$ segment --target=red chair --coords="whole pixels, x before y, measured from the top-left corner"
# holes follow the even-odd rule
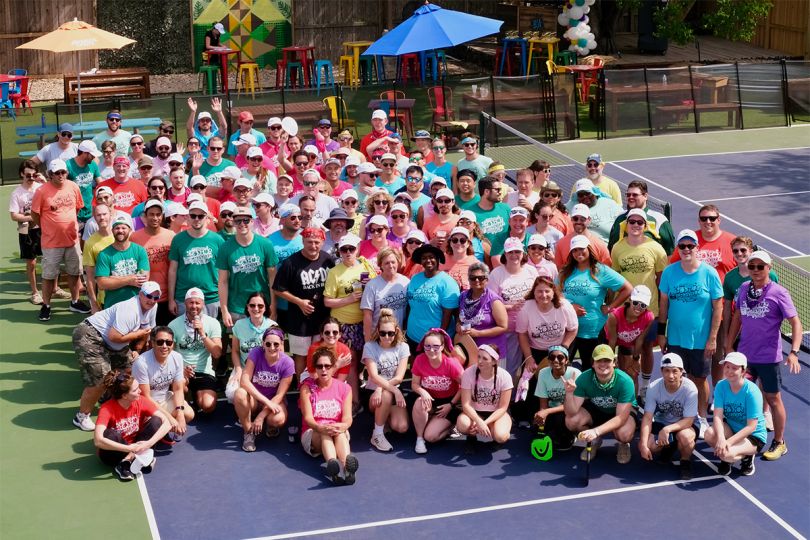
[[[31,114],[33,114],[29,93],[30,87],[30,77],[23,77],[17,81],[18,92],[14,92],[9,95],[10,98],[14,104],[15,109],[19,109],[25,105]]]
[[[427,89],[428,100],[433,113],[433,119],[432,119],[434,130],[438,132],[437,122],[444,120],[454,120],[454,111],[452,108],[453,99],[452,88],[445,86],[434,86]]]
[[[498,73],[500,68],[501,59],[501,55],[503,52],[501,47],[496,47],[495,60],[494,62],[493,73]],[[513,54],[507,54],[505,61],[505,70],[507,76],[513,76],[512,63],[512,58]]]
[[[387,101],[389,105],[389,122],[393,120],[404,133],[402,133],[403,137],[408,133],[409,127],[412,132],[412,126],[410,126],[410,119],[407,111],[400,109],[394,107],[395,100],[407,99],[404,92],[399,90],[388,90],[380,93],[379,98],[381,100]]]

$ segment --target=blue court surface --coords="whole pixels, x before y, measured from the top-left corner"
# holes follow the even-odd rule
[[[242,430],[236,423],[232,407],[221,401],[214,417],[194,422],[185,440],[160,457],[155,471],[139,480],[154,536],[167,539],[220,538],[536,538],[546,535],[618,538],[663,536],[679,538],[740,536],[765,538],[808,537],[810,529],[807,495],[810,491],[810,435],[806,428],[810,420],[810,358],[803,354],[804,369],[798,376],[783,371],[784,397],[789,417],[787,436],[790,452],[776,463],[757,459],[755,476],[741,477],[735,466],[727,479],[716,475],[710,450],[700,441],[691,483],[679,481],[676,468],[639,459],[635,442],[631,445],[633,458],[629,465],[616,464],[615,440],[607,439],[591,465],[589,487],[582,487],[584,471],[578,449],[556,454],[550,462],[539,462],[529,455],[530,431],[514,429],[512,439],[498,451],[485,444],[474,457],[464,456],[463,442],[449,441],[430,446],[426,456],[413,453],[414,433],[389,437],[396,450],[384,455],[370,447],[371,420],[367,412],[360,415],[351,429],[353,450],[361,463],[355,486],[333,486],[323,477],[321,460],[305,456],[298,443],[290,444],[284,434],[277,439],[258,438],[255,454],[241,451]]]

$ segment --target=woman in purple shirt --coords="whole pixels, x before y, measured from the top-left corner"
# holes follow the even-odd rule
[[[480,262],[475,262],[468,268],[469,289],[461,293],[459,303],[459,321],[457,325],[457,335],[470,335],[478,346],[485,344],[495,344],[501,350],[506,351],[506,334],[508,319],[506,308],[500,296],[487,287],[489,276],[488,266]]]

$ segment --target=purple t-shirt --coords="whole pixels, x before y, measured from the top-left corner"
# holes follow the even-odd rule
[[[254,369],[253,376],[251,381],[257,390],[268,399],[272,399],[276,394],[279,385],[282,379],[293,376],[295,372],[294,362],[289,356],[282,352],[279,353],[279,358],[273,365],[269,365],[266,359],[262,348],[256,347],[249,352],[247,359],[254,363]]]
[[[779,363],[782,358],[782,341],[780,329],[783,320],[797,316],[797,311],[787,290],[782,286],[774,282],[769,282],[765,287],[761,297],[757,300],[748,299],[748,292],[753,283],[749,281],[743,283],[738,290],[735,299],[741,318],[741,326],[740,339],[738,350],[747,356],[749,364],[768,364]]]
[[[459,303],[460,307],[459,314],[459,320],[462,325],[469,324],[476,330],[487,330],[496,326],[492,311],[492,306],[495,300],[502,301],[501,297],[496,293],[489,289],[485,289],[477,304],[468,305],[466,301],[470,295],[469,290],[461,292]],[[497,336],[491,337],[478,337],[474,338],[474,342],[479,346],[485,344],[496,344],[502,355],[506,355],[506,343],[507,341],[506,332]]]

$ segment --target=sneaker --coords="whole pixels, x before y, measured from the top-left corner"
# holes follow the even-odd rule
[[[182,441],[182,436],[177,433],[173,432],[169,432],[162,438],[160,442],[169,446],[172,446],[178,442]]]
[[[383,433],[374,434],[371,439],[371,444],[378,450],[382,452],[390,452],[393,448],[389,441],[388,441]]]
[[[84,431],[90,432],[95,430],[95,424],[88,414],[77,412],[73,419],[73,425]]]
[[[71,312],[83,314],[90,314],[91,310],[90,306],[81,300],[74,301],[76,302],[70,301],[69,309]]]
[[[566,438],[558,441],[553,441],[553,452],[563,452],[571,450],[574,446],[574,438]]]
[[[723,461],[721,461],[717,466],[717,473],[723,476],[727,476],[730,474],[731,468],[731,464],[727,462]]]
[[[617,451],[617,462],[620,464],[626,464],[630,462],[631,458],[631,452],[629,443],[619,443]]]
[[[740,470],[741,474],[745,476],[752,476],[755,472],[754,456],[747,456],[741,459]]]
[[[690,460],[681,460],[679,465],[680,479],[683,480],[692,480],[692,465]]]
[[[529,429],[531,428],[531,424],[527,421],[525,420],[518,422],[518,428],[521,429]]]
[[[359,463],[357,459],[354,455],[350,454],[346,456],[345,463],[344,480],[347,485],[353,485],[356,481],[356,472],[359,467]]]
[[[256,449],[255,438],[255,434],[251,433],[245,433],[243,436],[243,440],[242,449],[246,452],[254,452]]]
[[[156,458],[153,458],[151,462],[147,465],[142,467],[141,469],[141,473],[144,474],[150,474],[153,470],[156,463]]]
[[[766,430],[769,432],[773,432],[774,431],[774,427],[772,413],[768,411],[764,413],[764,414]]]
[[[598,449],[602,446],[602,441],[600,437],[592,442],[590,456],[590,460],[593,460],[596,456]],[[588,461],[589,457],[588,456],[587,445],[582,451],[580,455],[580,461]]]
[[[697,420],[699,428],[699,437],[702,441],[704,438],[705,433],[709,426],[707,419],[703,417],[698,416],[698,420]]]
[[[279,436],[280,432],[279,428],[277,427],[271,426],[267,426],[264,431],[264,433],[267,438],[271,438],[271,439]]]
[[[770,461],[774,461],[779,459],[788,452],[788,448],[785,441],[778,441],[774,440],[771,445],[768,451],[763,454],[763,459]]]
[[[464,435],[459,432],[455,426],[451,429],[450,435],[449,433],[448,438],[448,439],[453,440],[461,440],[466,438]]]
[[[474,455],[477,451],[477,438],[474,436],[467,436],[464,446],[464,454],[468,456]]]
[[[43,302],[43,300],[40,293],[38,292],[36,293],[32,293],[29,298],[29,300],[32,304],[37,305],[41,305]]]
[[[287,430],[288,434],[288,442],[292,444],[296,443],[296,438],[299,432],[299,428],[298,426],[294,426],[290,425],[292,426],[288,426]]]
[[[113,471],[120,481],[125,482],[133,480],[135,476],[130,469],[131,462],[126,460],[122,460],[119,464],[114,467]]]
[[[52,293],[52,297],[54,297],[60,299],[71,299],[71,293],[60,288],[56,288]]]
[[[334,484],[339,485],[343,484],[344,480],[340,476],[340,463],[335,459],[329,459],[326,465],[326,477]]]
[[[427,449],[426,447],[425,440],[422,438],[417,438],[415,445],[415,449],[414,449],[417,454],[423,454],[427,453]]]
[[[39,314],[38,319],[41,321],[49,321],[51,318],[51,307],[48,305],[42,304]]]

